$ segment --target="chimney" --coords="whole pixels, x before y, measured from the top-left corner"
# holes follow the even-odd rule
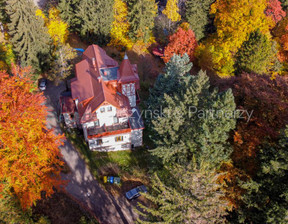
[[[93,57],[92,60],[92,64],[95,69],[96,67],[96,58]]]

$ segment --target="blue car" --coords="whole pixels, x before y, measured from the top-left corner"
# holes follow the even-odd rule
[[[146,186],[142,185],[140,186],[139,186],[130,190],[131,191],[126,192],[126,194],[125,195],[128,200],[130,200],[138,198],[141,194],[141,192],[146,193],[147,193],[147,189]]]

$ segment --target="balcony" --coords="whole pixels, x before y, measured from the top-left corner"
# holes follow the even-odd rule
[[[122,123],[116,124],[109,126],[104,125],[100,127],[88,128],[87,131],[88,136],[92,136],[102,134],[108,132],[108,133],[121,130],[129,129],[130,127],[127,121],[126,123]]]

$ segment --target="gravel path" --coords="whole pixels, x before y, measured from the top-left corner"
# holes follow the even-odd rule
[[[61,146],[61,151],[65,160],[70,168],[71,172],[62,175],[63,179],[70,181],[66,187],[66,191],[75,198],[91,209],[91,210],[103,224],[133,224],[139,215],[133,211],[131,204],[126,200],[124,196],[115,197],[102,188],[93,176],[84,161],[80,156],[77,150],[73,146],[70,141],[66,139],[63,146]],[[47,118],[48,128],[54,128],[57,133],[61,133],[57,120],[56,108],[60,93],[65,89],[65,85],[62,83],[56,87],[49,81],[47,89],[44,93],[47,99],[46,105],[49,107],[49,114]]]

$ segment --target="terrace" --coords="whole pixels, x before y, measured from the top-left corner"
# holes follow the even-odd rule
[[[100,127],[98,127],[88,128],[87,131],[88,136],[91,136],[101,134],[107,132],[112,132],[122,130],[129,129],[130,127],[129,123],[127,121],[126,123],[122,123],[116,124],[109,126],[104,125]]]

